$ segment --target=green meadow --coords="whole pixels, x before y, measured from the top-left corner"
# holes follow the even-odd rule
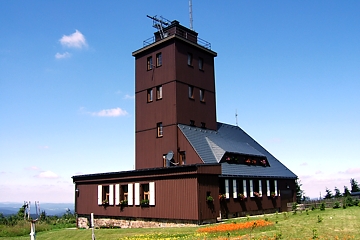
[[[317,209],[293,212],[288,212],[265,215],[231,219],[220,223],[195,227],[162,228],[122,229],[94,229],[96,239],[118,240],[123,239],[360,239],[360,207],[355,206],[344,209],[340,208],[334,209],[329,207],[324,210]],[[86,240],[91,239],[92,233],[91,229],[62,228],[42,231],[36,234],[36,239],[41,240],[55,239],[59,240],[66,239]],[[250,228],[239,229],[234,231],[226,230],[226,224],[231,225],[236,224],[240,225],[249,221],[254,221],[256,220],[264,220],[270,223],[270,226],[260,227],[255,225]],[[208,228],[213,226],[219,226],[226,231],[208,232],[204,229],[202,232],[200,229]],[[0,237],[0,239],[19,240],[29,239],[28,233],[23,236],[17,237]],[[0,227],[0,233],[4,231],[4,227]],[[37,227],[41,229],[41,224]],[[31,226],[28,226],[29,231]]]

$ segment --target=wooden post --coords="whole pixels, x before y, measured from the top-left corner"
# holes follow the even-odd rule
[[[91,213],[91,220],[92,234],[92,240],[95,240],[94,225],[94,215],[95,214]]]

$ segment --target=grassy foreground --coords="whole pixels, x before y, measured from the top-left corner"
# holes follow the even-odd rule
[[[344,209],[326,209],[324,212],[318,209],[294,213],[281,213],[262,216],[232,219],[223,223],[209,225],[197,227],[164,228],[140,229],[95,229],[96,239],[118,240],[123,239],[322,239],[360,239],[360,207],[353,207]],[[37,240],[55,239],[59,240],[66,239],[86,240],[91,239],[92,231],[83,229],[61,229],[37,233]],[[21,240],[29,239],[29,235],[21,237],[1,238],[0,239]],[[255,221],[270,223],[266,226],[261,224],[252,224]],[[239,226],[239,230],[230,231],[230,226]],[[210,231],[212,227],[216,227],[214,232]],[[248,228],[242,227],[248,225],[252,226]]]

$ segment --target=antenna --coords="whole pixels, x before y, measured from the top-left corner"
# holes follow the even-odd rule
[[[237,110],[236,108],[235,116],[236,122],[236,126],[238,126],[238,117]]]
[[[192,0],[189,0],[189,10],[190,24],[190,29],[193,30],[193,23],[192,8]]]
[[[164,33],[163,28],[171,24],[171,22],[170,21],[166,19],[161,16],[160,15],[160,20],[159,17],[158,19],[156,15],[152,17],[152,16],[147,15],[147,17],[153,20],[153,27],[157,29],[159,29],[158,30],[160,34],[160,38],[163,39],[165,37],[166,37]]]

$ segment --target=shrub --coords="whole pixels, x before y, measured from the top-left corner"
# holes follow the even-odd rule
[[[336,208],[340,208],[340,202],[338,201],[337,200],[334,204],[333,208],[336,209]]]
[[[325,210],[325,203],[323,201],[320,206],[320,210],[323,211]]]

